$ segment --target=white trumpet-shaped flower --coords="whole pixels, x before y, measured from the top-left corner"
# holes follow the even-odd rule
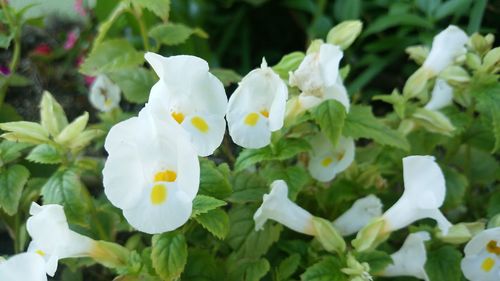
[[[31,217],[29,217],[26,224],[28,232],[32,239],[32,241],[28,247],[28,251],[39,255],[45,260],[46,266],[46,271],[48,275],[53,276],[56,272],[59,259],[74,257],[88,256],[92,249],[95,241],[90,238],[70,230],[62,205],[52,204],[41,206],[33,202],[30,208]]]
[[[312,150],[310,153],[310,158],[308,166],[308,169],[312,177],[320,181],[324,182],[332,180],[336,175],[349,167],[353,161],[355,156],[355,147],[354,140],[351,138],[340,137],[340,138],[336,147],[334,147],[328,138],[323,133],[319,133],[310,140]]]
[[[199,187],[200,169],[197,155],[185,131],[172,119],[156,116],[147,106],[140,112],[138,117],[134,117],[116,124],[110,131],[105,142],[105,148],[109,155],[103,170],[104,191],[111,203],[122,210],[125,217],[130,224],[139,230],[148,233],[159,233],[176,229],[187,221],[192,211],[192,201],[196,195]]]
[[[458,27],[453,25],[450,25],[434,37],[429,55],[428,55],[423,64],[423,68],[430,70],[435,74],[438,74],[453,63],[457,57],[465,53],[465,45],[468,41],[468,37],[466,33]]]
[[[263,202],[259,209],[255,213],[253,218],[255,222],[255,229],[258,230],[262,229],[266,221],[270,219],[278,222],[293,230],[304,234],[315,235],[315,232],[312,220],[313,216],[307,211],[296,204],[288,198],[288,187],[285,181],[281,180],[275,180],[271,185],[271,193],[263,195]]]
[[[273,70],[268,66],[264,58],[261,67],[250,72],[244,77],[235,92],[230,96],[226,118],[228,122],[229,132],[234,142],[239,145],[246,148],[260,148],[269,144],[271,139],[271,132],[281,129],[283,125],[287,98],[288,94],[287,86]]]
[[[339,46],[328,44],[322,44],[318,51],[307,54],[295,72],[290,74],[289,82],[291,86],[297,86],[302,92],[299,96],[298,100],[302,110],[306,110],[316,106],[322,102],[329,99],[333,99],[338,101],[349,111],[350,104],[348,94],[346,89],[339,74],[339,63],[343,56],[343,53]]]
[[[91,86],[89,95],[90,103],[97,109],[103,112],[107,112],[114,108],[118,107],[121,97],[121,91],[119,87],[115,84],[105,75],[99,75],[94,81]]]
[[[425,105],[425,109],[432,110],[438,110],[443,108],[451,104],[453,99],[453,89],[445,80],[437,78],[429,102]]]
[[[397,230],[403,228],[417,220],[425,218],[431,218],[437,221],[439,227],[444,234],[446,234],[451,224],[439,210],[445,198],[446,189],[444,176],[440,168],[435,161],[434,156],[408,156],[403,159],[404,193],[396,203],[382,215],[385,222],[385,231],[388,232]]]
[[[40,255],[33,253],[22,253],[13,256],[7,260],[0,263],[0,280],[5,281],[47,281],[47,278],[44,259]]]
[[[474,237],[464,248],[465,257],[462,259],[461,266],[462,271],[467,279],[473,281],[496,281],[500,280],[500,226],[482,231]]]
[[[428,281],[429,278],[425,270],[425,264],[427,260],[427,255],[424,242],[430,240],[430,236],[428,232],[422,231],[410,234],[409,234],[399,251],[395,252],[391,256],[393,263],[386,267],[384,271],[379,275],[388,277],[403,276],[412,276],[416,278]]]
[[[350,209],[345,212],[340,216],[333,222],[334,227],[344,236],[348,236],[357,232],[372,220],[373,218],[378,217],[382,214],[382,204],[379,198],[372,194],[363,198],[356,200]]]
[[[220,145],[223,139],[225,131],[225,123],[224,116],[226,112],[228,100],[222,82],[209,72],[209,67],[206,61],[195,56],[183,55],[166,57],[153,53],[146,53],[145,57],[160,79],[152,88],[148,103],[154,113],[164,119],[172,118],[180,124],[187,131],[190,138],[197,151],[198,155],[203,156],[211,155]]]

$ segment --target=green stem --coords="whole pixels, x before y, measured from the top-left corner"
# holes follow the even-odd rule
[[[145,51],[150,51],[150,48],[148,39],[147,30],[143,20],[142,19],[140,10],[134,9],[130,9],[131,12],[136,19],[139,25],[141,35]]]

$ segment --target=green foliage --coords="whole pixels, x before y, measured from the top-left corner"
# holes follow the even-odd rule
[[[149,92],[151,88],[156,81],[154,74],[150,71],[144,68],[134,68],[130,69],[119,70],[113,73],[110,76],[115,83],[122,89],[124,97],[128,101],[133,103],[137,103],[141,104],[146,102],[149,96]]]
[[[226,212],[220,209],[215,209],[205,212],[207,213],[202,213],[195,217],[195,220],[199,223],[206,229],[215,236],[220,239],[224,239],[229,231],[229,218]]]
[[[7,214],[12,215],[16,214],[18,209],[19,203],[21,199],[23,189],[27,181],[30,174],[28,169],[21,165],[14,165],[4,170],[0,171],[0,206]]]
[[[177,45],[185,42],[189,37],[193,35],[197,35],[203,38],[207,37],[206,33],[199,29],[193,29],[183,24],[167,23],[169,24],[165,24],[159,25],[150,30],[149,35],[160,43],[167,45]]]
[[[460,266],[460,262],[462,258],[462,254],[457,250],[451,246],[444,246],[428,253],[428,259],[425,266],[425,269],[431,281],[437,281],[444,280],[457,281],[462,280],[462,276]]]
[[[194,217],[208,212],[219,207],[226,205],[226,202],[217,199],[209,196],[201,195],[197,195],[193,201],[193,211],[191,216]]]
[[[386,267],[393,262],[392,257],[391,259],[390,255],[383,251],[379,251],[375,250],[376,251],[367,251],[356,253],[356,258],[360,263],[365,262],[369,264],[371,273],[375,273],[382,272],[385,268]]]
[[[187,262],[188,252],[185,238],[183,234],[175,232],[170,232],[153,236],[152,241],[152,249],[151,256],[152,264],[155,270],[162,279],[171,280],[178,278],[181,274]]]
[[[300,264],[301,259],[299,254],[293,254],[288,257],[282,261],[279,265],[277,270],[275,274],[276,278],[276,280],[288,280],[294,273],[298,268]]]
[[[346,116],[346,111],[344,106],[339,102],[335,100],[327,100],[316,107],[313,113],[316,122],[320,127],[323,133],[327,135],[334,146],[336,146],[341,135],[344,123]]]
[[[344,267],[341,261],[335,257],[329,256],[311,266],[307,268],[305,272],[301,276],[301,281],[347,281],[348,279],[346,275],[340,271]]]
[[[229,174],[229,169],[227,165],[223,164],[216,166],[213,162],[202,159],[200,162],[200,194],[204,194],[221,199],[228,197],[231,193],[232,189],[231,184],[228,178]]]
[[[54,164],[61,163],[62,159],[62,158],[58,150],[54,147],[48,144],[41,144],[33,148],[29,154],[26,158],[28,160],[36,163],[47,164]]]

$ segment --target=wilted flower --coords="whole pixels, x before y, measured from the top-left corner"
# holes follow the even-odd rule
[[[144,56],[161,79],[153,86],[149,99],[149,105],[154,113],[163,119],[172,118],[180,124],[188,133],[192,142],[200,156],[207,156],[212,154],[220,145],[223,139],[225,131],[225,122],[224,117],[227,107],[227,97],[222,82],[209,72],[209,67],[207,62],[198,57],[185,55],[166,57],[153,53],[148,53]]]
[[[468,37],[466,33],[458,27],[453,25],[452,24],[435,36],[432,43],[432,47],[429,54],[423,64],[423,68],[430,70],[436,75],[452,64],[457,57],[465,53],[465,45],[468,41]]]
[[[155,115],[146,107],[140,112],[138,117],[134,117],[116,124],[110,131],[105,142],[105,148],[109,155],[103,170],[103,181],[106,195],[113,205],[122,209],[125,217],[130,224],[139,230],[148,233],[159,233],[176,229],[187,221],[192,211],[192,201],[196,195],[199,187],[200,169],[197,155],[185,131],[172,119]]]
[[[310,153],[310,160],[308,165],[308,169],[312,177],[320,181],[324,182],[332,180],[336,175],[349,167],[354,160],[355,152],[355,147],[354,140],[351,138],[340,137],[340,138],[336,147],[334,147],[328,138],[323,133],[319,133],[310,140],[312,150]]]
[[[334,227],[344,236],[348,236],[357,232],[367,224],[372,219],[381,215],[382,213],[382,204],[379,198],[371,194],[363,198],[356,200],[350,209],[345,212],[340,216],[333,222]]]
[[[30,209],[31,216],[26,222],[27,230],[32,239],[27,251],[35,253],[44,258],[46,264],[45,266],[47,274],[53,277],[56,271],[59,259],[74,257],[89,256],[95,241],[87,237],[70,230],[62,205],[52,204],[41,206],[33,202]]]
[[[255,230],[261,230],[268,219],[274,220],[297,232],[310,235],[315,235],[315,232],[312,220],[313,216],[308,212],[296,204],[288,198],[288,188],[286,183],[282,180],[275,180],[271,185],[271,191],[269,194],[265,194],[263,198],[263,202],[259,209],[254,213]]]
[[[33,253],[22,253],[13,256],[6,261],[0,262],[0,280],[5,281],[47,281],[47,276],[45,270],[45,264],[44,260],[40,255]]]
[[[246,148],[260,148],[269,144],[271,139],[271,132],[281,129],[283,125],[286,103],[288,96],[287,86],[273,70],[267,66],[266,60],[263,60],[261,67],[250,72],[244,77],[235,91],[230,98],[226,117],[228,122],[229,132],[234,142],[239,145]]]
[[[430,240],[430,236],[428,232],[423,231],[409,234],[399,251],[395,252],[391,256],[393,263],[386,267],[384,271],[379,275],[388,277],[401,276],[411,276],[428,281],[429,278],[425,270],[425,264],[427,260],[427,255],[424,241]]]
[[[440,168],[435,161],[434,156],[408,156],[403,159],[404,193],[396,203],[382,215],[385,222],[385,231],[388,232],[397,230],[407,226],[415,221],[425,218],[431,218],[437,221],[439,227],[444,234],[446,234],[451,224],[444,216],[439,209],[443,203],[446,191],[445,180],[444,176]]]
[[[461,263],[461,267],[464,274],[467,279],[473,281],[479,280],[484,281],[496,281],[500,280],[500,227],[488,229],[478,234],[466,245],[464,250],[465,256]]]
[[[121,92],[120,88],[115,84],[105,75],[99,75],[93,82],[90,89],[90,94],[89,98],[92,105],[97,109],[103,112],[106,112],[118,106],[121,98],[120,92]]]
[[[431,110],[435,111],[445,107],[452,104],[453,94],[453,88],[444,80],[437,78],[429,102],[425,105],[425,109]]]

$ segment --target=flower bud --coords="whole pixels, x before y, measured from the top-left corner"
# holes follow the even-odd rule
[[[360,20],[350,20],[342,22],[331,29],[328,34],[326,39],[327,43],[328,43],[340,46],[344,50],[348,48],[354,41],[358,37],[362,30],[363,24]]]
[[[409,46],[411,47],[407,47],[405,51],[409,55],[410,59],[414,60],[417,64],[422,65],[426,58],[429,54],[429,48],[428,48],[424,46]]]
[[[449,84],[454,85],[460,86],[470,81],[470,76],[465,69],[459,66],[451,66],[447,68],[442,72],[441,71],[440,77],[448,82]]]

